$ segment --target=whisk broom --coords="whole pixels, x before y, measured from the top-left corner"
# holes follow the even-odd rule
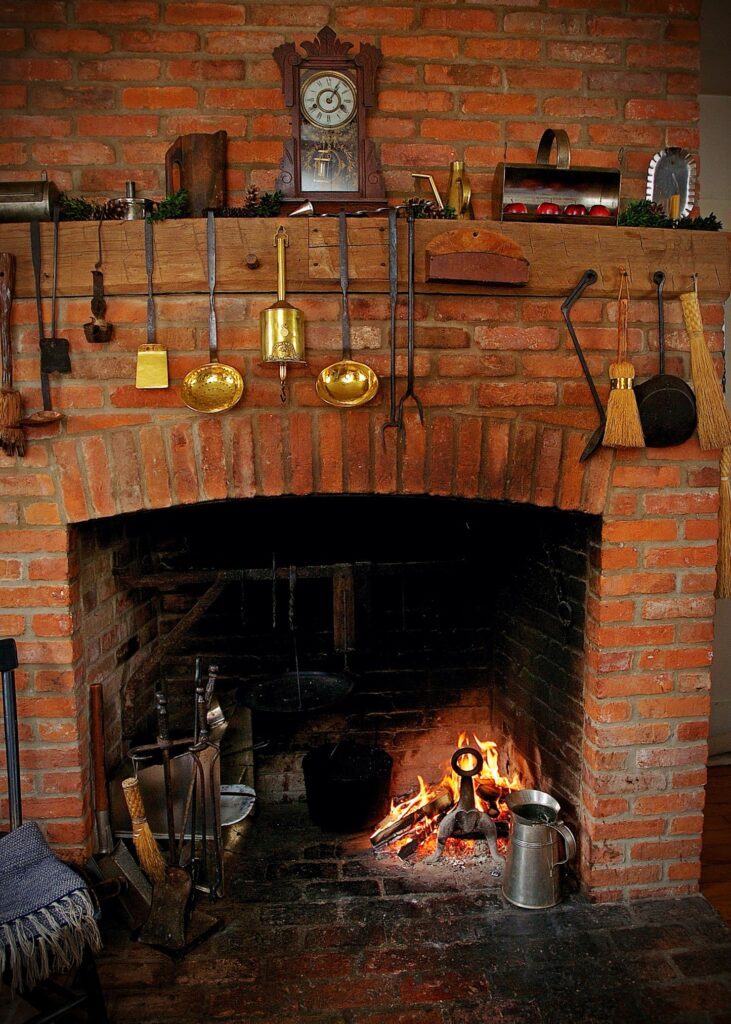
[[[606,424],[602,444],[607,447],[622,448],[640,448],[646,446],[634,389],[635,368],[627,358],[628,336],[629,287],[626,271],[622,270],[618,300],[618,347],[617,362],[610,365],[609,372],[611,388],[607,405]]]
[[[146,818],[145,810],[137,778],[129,778],[122,781],[122,787],[132,822],[132,839],[142,868],[153,883],[159,883],[164,881],[166,876],[166,865],[158,845],[152,833]]]
[[[25,452],[25,436],[20,424],[22,416],[22,401],[20,393],[13,388],[10,319],[14,291],[16,262],[13,254],[3,251],[0,255],[0,318],[2,373],[2,383],[0,387],[0,447],[9,455],[23,456]]]
[[[697,405],[698,419],[698,435],[700,447],[705,450],[723,448],[731,446],[731,428],[720,381],[715,369],[713,360],[704,337],[701,314],[697,291],[697,276],[694,274],[694,292],[680,294],[680,298],[686,329],[690,338],[691,369]]]

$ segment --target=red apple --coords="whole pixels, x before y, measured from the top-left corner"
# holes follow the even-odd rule
[[[561,209],[557,204],[550,202],[543,202],[538,206],[536,211],[538,215],[542,215],[551,216],[560,215]]]
[[[591,216],[598,217],[611,217],[612,215],[609,209],[605,206],[601,204],[597,204],[592,206],[589,212]]]
[[[570,216],[584,216],[587,212],[586,207],[580,204],[571,204],[566,206],[564,210],[564,214]]]
[[[505,205],[503,211],[506,214],[527,214],[528,212],[527,204],[520,202],[513,202]]]

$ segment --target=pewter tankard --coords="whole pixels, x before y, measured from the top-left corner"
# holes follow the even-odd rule
[[[560,901],[560,867],[576,854],[576,842],[573,833],[560,819],[560,805],[552,796],[537,790],[522,790],[511,793],[506,802],[511,813],[510,840],[503,877],[502,892],[507,900],[517,906],[530,909],[541,909],[553,906]],[[566,855],[560,859],[559,834],[563,839]]]

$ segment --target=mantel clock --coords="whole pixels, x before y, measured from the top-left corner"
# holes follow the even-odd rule
[[[332,29],[326,26],[310,41],[301,43],[302,55],[293,43],[282,44],[272,53],[280,69],[285,99],[292,121],[292,138],[286,141],[277,184],[288,205],[311,200],[321,212],[375,208],[385,204],[384,184],[374,145],[366,136],[366,111],[375,104],[375,80],[382,52],[370,43],[361,43],[359,51],[351,55],[352,43],[340,40]]]

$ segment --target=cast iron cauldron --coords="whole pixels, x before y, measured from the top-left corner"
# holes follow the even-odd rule
[[[378,821],[388,813],[391,775],[393,760],[383,749],[347,741],[334,744],[327,744],[307,753],[303,759],[303,768],[309,813],[312,821],[327,831],[342,832],[356,832],[364,830]]]

